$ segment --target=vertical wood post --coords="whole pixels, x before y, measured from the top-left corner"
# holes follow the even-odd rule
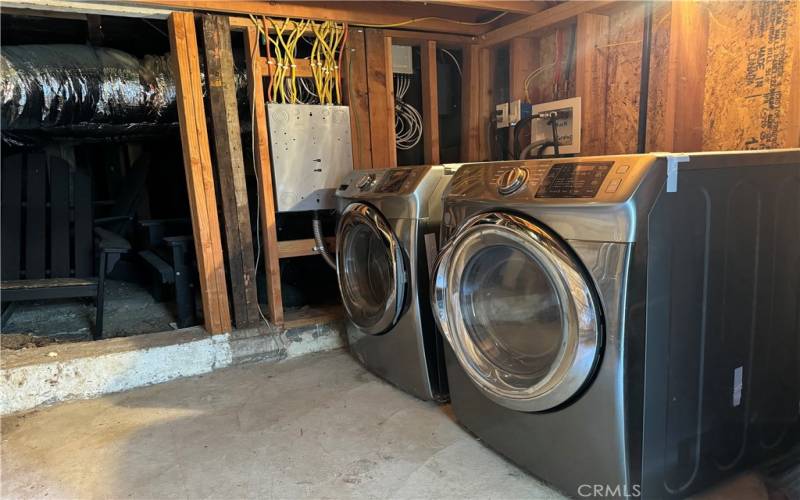
[[[370,131],[371,127],[366,58],[365,35],[363,28],[352,27],[349,31],[344,72],[345,94],[350,110],[351,133],[353,154],[354,169],[369,169],[373,167],[372,160]]]
[[[680,1],[671,3],[670,37],[668,52],[667,84],[665,102],[663,136],[657,150],[680,152],[703,150],[703,113],[706,53],[708,42],[708,8],[696,1]]]
[[[606,148],[605,139],[607,72],[607,57],[609,34],[609,18],[603,15],[591,14],[579,14],[577,18],[576,39],[576,96],[581,97],[581,155],[605,155]]]
[[[393,167],[397,165],[397,158],[395,140],[395,120],[392,57],[391,51],[392,41],[391,37],[384,36],[383,30],[375,29],[367,29],[365,38],[367,59],[366,64],[369,98],[370,130],[373,168],[380,168]]]
[[[259,184],[260,214],[260,224],[262,243],[261,251],[266,273],[266,287],[270,320],[277,325],[283,325],[284,319],[280,278],[279,255],[276,226],[274,190],[269,148],[262,69],[258,34],[255,28],[249,27],[244,31],[248,82],[249,101],[254,140],[253,147]]]
[[[539,39],[529,38],[515,38],[510,41],[509,46],[509,102],[520,100],[523,102],[529,102],[525,87],[525,78],[539,66]],[[524,148],[526,144],[530,142],[530,127],[526,125],[524,131],[520,136],[521,147]],[[513,134],[509,134],[508,143],[509,151],[513,151],[514,143]],[[534,86],[534,93],[538,93],[537,92]]]
[[[188,12],[173,12],[168,19],[171,50],[171,58],[176,78],[177,101],[185,171],[191,212],[196,253],[200,277],[201,292],[206,328],[211,333],[230,331],[231,327],[224,265],[213,175],[204,109],[197,41],[193,14]]]
[[[424,162],[428,164],[440,164],[439,114],[438,102],[437,44],[433,40],[424,42],[420,46],[423,126],[423,140]]]
[[[481,127],[480,120],[480,76],[481,72],[480,61],[480,48],[476,45],[470,45],[463,48],[462,108],[461,161],[477,161],[480,156],[480,131]]]
[[[494,73],[492,57],[496,49],[481,48],[479,53],[480,63],[479,104],[480,111],[479,120],[479,160],[484,161],[491,160],[491,147],[490,143],[493,139],[490,135],[488,129],[489,124],[495,111],[495,106],[493,89],[494,85]]]
[[[231,77],[234,73],[229,21],[227,17],[206,14],[202,18],[206,60],[206,78],[213,128],[217,170],[220,187],[225,229],[235,327],[242,328],[256,326],[259,322],[254,262],[252,234],[237,106],[235,80]]]

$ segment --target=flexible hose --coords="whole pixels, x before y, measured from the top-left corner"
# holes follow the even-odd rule
[[[335,270],[337,269],[336,262],[326,248],[322,234],[321,220],[320,220],[318,215],[315,211],[312,222],[312,229],[316,248],[327,264]]]

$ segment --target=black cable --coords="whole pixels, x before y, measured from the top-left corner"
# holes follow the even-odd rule
[[[560,156],[558,136],[557,129],[557,113],[552,113],[550,117],[550,122],[552,129],[552,136],[554,152],[554,156]]]
[[[535,115],[530,115],[522,118],[514,127],[514,133],[513,152],[513,158],[518,158],[521,152],[521,147],[519,139],[520,132],[526,123],[532,122],[532,120],[539,117]]]
[[[644,153],[646,148],[647,111],[649,96],[650,56],[651,50],[653,11],[653,6],[652,2],[645,2],[645,8],[642,49],[641,74],[637,132],[637,153]]]

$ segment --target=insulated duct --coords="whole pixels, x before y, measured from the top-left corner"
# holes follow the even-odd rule
[[[0,46],[0,92],[3,138],[6,142],[16,143],[9,135],[23,137],[29,132],[49,132],[61,135],[91,135],[98,136],[140,131],[157,126],[174,125],[177,121],[175,84],[168,58],[169,54],[140,58],[116,49],[83,45],[53,44],[47,45]],[[247,85],[243,72],[237,71],[235,77],[240,91]],[[244,92],[239,92],[239,99],[246,98]]]

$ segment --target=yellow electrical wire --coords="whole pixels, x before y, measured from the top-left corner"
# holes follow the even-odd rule
[[[359,26],[375,28],[387,28],[403,26],[424,21],[435,20],[462,25],[473,26],[480,26],[490,24],[505,16],[509,12],[502,12],[489,20],[476,22],[463,21],[435,16],[429,16],[417,18],[412,18],[408,20],[396,23],[386,24],[374,24],[352,23]]]

